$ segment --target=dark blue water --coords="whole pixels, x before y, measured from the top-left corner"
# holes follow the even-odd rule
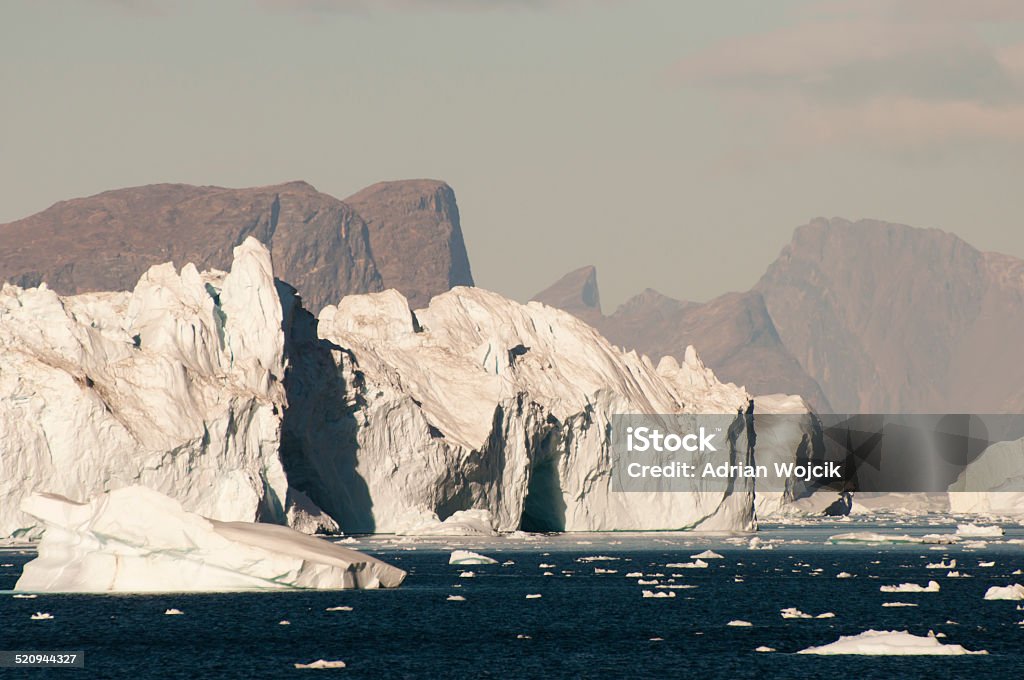
[[[1024,614],[1014,602],[984,602],[987,587],[1024,581],[1010,572],[1024,567],[1024,546],[993,542],[974,553],[953,545],[932,551],[928,545],[838,546],[823,543],[828,534],[873,527],[832,525],[762,530],[760,537],[786,539],[772,551],[753,551],[718,538],[702,539],[676,534],[561,536],[531,542],[508,539],[450,541],[516,564],[464,567],[448,566],[449,546],[367,540],[363,548],[410,571],[406,583],[398,590],[195,595],[125,596],[42,595],[31,601],[0,593],[0,649],[80,649],[86,652],[86,670],[0,670],[0,678],[32,678],[68,675],[111,678],[249,678],[334,675],[355,678],[518,677],[537,678],[699,677],[704,678],[941,678],[979,675],[1016,679],[1024,674]],[[946,642],[989,651],[987,656],[931,657],[797,656],[793,652],[871,628],[945,632]],[[683,575],[674,582],[697,585],[671,599],[641,599],[642,586],[624,576],[629,571]],[[0,589],[10,589],[30,555],[0,550],[0,581]],[[666,563],[683,561],[709,547],[725,556],[705,569],[668,569]],[[940,581],[941,593],[884,594],[880,584]],[[958,568],[974,578],[952,579],[924,565],[945,557],[958,558]],[[345,660],[344,670],[295,670],[292,664],[321,658]],[[788,606],[813,614],[835,612],[834,619],[785,620],[778,613]],[[923,534],[937,529],[888,526],[881,531]],[[612,555],[618,561],[581,563],[578,557]],[[882,608],[885,601],[917,602],[918,608]],[[30,621],[35,610],[53,613],[53,621]],[[542,577],[541,563],[555,564],[554,576]],[[351,605],[353,612],[326,612],[327,606]],[[726,627],[733,618],[752,622],[752,627]],[[617,574],[595,575],[594,567],[619,570]],[[170,606],[183,610],[184,616],[164,616]],[[978,560],[995,560],[994,568],[977,568]],[[760,644],[778,649],[776,653],[755,653]],[[450,593],[466,596],[465,602],[445,601]],[[463,569],[473,569],[477,578],[458,578]],[[836,580],[839,571],[855,573],[857,578]],[[527,593],[542,593],[542,599],[525,600]]]

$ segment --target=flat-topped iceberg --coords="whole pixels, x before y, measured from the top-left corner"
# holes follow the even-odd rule
[[[180,502],[143,486],[120,488],[82,504],[54,494],[33,494],[24,500],[20,509],[44,524],[45,529],[36,558],[27,564],[14,590],[57,592],[196,592],[295,589],[394,588],[402,582],[406,572],[367,555],[279,525],[216,521],[184,510]]]
[[[984,651],[970,651],[958,644],[943,644],[934,636],[917,636],[905,631],[885,631],[869,630],[857,635],[840,637],[836,642],[821,646],[807,648],[796,653],[801,654],[832,655],[951,655],[988,654]]]

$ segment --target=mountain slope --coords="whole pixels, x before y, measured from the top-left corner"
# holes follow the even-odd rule
[[[870,220],[818,219],[800,228],[757,285],[782,340],[809,374],[819,381],[836,410],[852,412],[995,412],[1019,408],[1024,369],[1018,353],[1024,344],[1024,261],[1004,255],[981,252],[950,233]]]

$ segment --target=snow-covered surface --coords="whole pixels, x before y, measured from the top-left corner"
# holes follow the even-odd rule
[[[434,511],[408,512],[399,520],[394,530],[396,534],[412,536],[495,536],[494,522],[488,510],[458,510],[442,522]]]
[[[984,595],[984,600],[1024,600],[1024,585],[1018,584],[1013,584],[1006,586],[994,586],[989,588]]]
[[[27,564],[14,589],[21,591],[74,592],[190,592],[316,588],[370,588],[399,586],[406,572],[367,555],[279,525],[216,521],[184,510],[180,502],[143,486],[124,487],[81,504],[53,494],[34,494],[23,501],[22,510],[46,525],[36,558]]]
[[[969,651],[960,645],[940,643],[934,636],[917,636],[905,631],[878,631],[872,629],[854,636],[842,636],[835,642],[821,646],[807,648],[796,653],[801,654],[834,655],[948,655],[987,654],[985,651]]]

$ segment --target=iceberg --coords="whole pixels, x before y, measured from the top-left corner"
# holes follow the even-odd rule
[[[451,553],[449,560],[449,565],[475,565],[496,564],[498,560],[467,550],[456,550]]]
[[[960,645],[952,644],[943,644],[933,636],[915,636],[906,631],[878,631],[873,629],[853,636],[842,636],[835,642],[826,645],[804,649],[796,653],[800,654],[833,655],[951,655],[988,654],[984,651],[969,651]]]
[[[989,588],[984,595],[984,600],[1024,600],[1024,585],[1016,584],[1005,586],[994,586]]]
[[[956,535],[964,537],[1001,537],[1004,533],[1002,528],[996,525],[986,526],[969,523],[967,524],[957,524]]]
[[[21,510],[46,526],[35,559],[26,564],[14,590],[42,592],[197,592],[292,589],[390,588],[399,586],[406,573],[373,557],[279,525],[217,521],[186,511],[178,501],[146,487],[132,486],[120,488],[82,504],[54,494],[33,494],[23,501]]]
[[[702,552],[697,554],[691,555],[691,559],[703,560],[712,559],[724,559],[722,555],[715,552],[711,550],[706,550]]]
[[[893,593],[909,593],[940,592],[940,584],[932,579],[925,587],[914,583],[904,583],[897,585],[884,585],[880,587],[880,592]]]

